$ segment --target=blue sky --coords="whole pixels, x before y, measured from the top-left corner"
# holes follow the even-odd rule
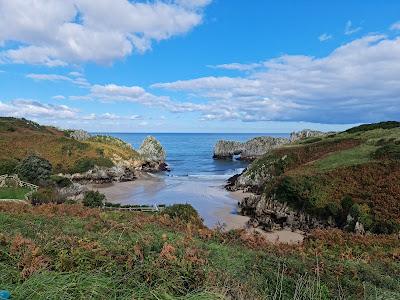
[[[287,132],[304,128],[327,130],[341,130],[354,124],[400,118],[400,1],[328,1],[205,0],[132,1],[122,0],[53,0],[50,5],[47,1],[14,0],[0,2],[0,115],[23,117],[65,128],[81,128],[92,131],[137,132]]]

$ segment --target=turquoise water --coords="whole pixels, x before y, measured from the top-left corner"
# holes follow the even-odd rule
[[[169,176],[217,176],[232,175],[246,167],[247,163],[245,162],[233,160],[232,161],[216,160],[212,159],[214,145],[219,139],[228,140],[245,141],[258,136],[266,135],[280,137],[288,137],[288,134],[252,133],[238,134],[216,133],[131,133],[101,133],[110,135],[121,139],[131,144],[138,149],[146,136],[151,135],[155,136],[161,143],[167,152],[167,162],[171,169]]]

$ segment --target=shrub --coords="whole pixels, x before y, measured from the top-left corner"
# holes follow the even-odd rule
[[[49,178],[52,172],[52,166],[49,161],[45,159],[35,155],[31,155],[25,159],[17,166],[16,170],[21,179],[37,184],[44,184]]]
[[[106,196],[103,194],[97,191],[89,191],[85,193],[83,201],[84,206],[91,207],[102,207],[104,204],[106,200]]]
[[[354,204],[354,202],[351,196],[347,195],[342,198],[341,203],[342,208],[346,215],[348,214],[351,208]]]
[[[189,204],[174,204],[174,205],[166,207],[163,211],[163,213],[168,215],[172,218],[177,218],[185,222],[190,222],[196,224],[202,224],[202,221],[197,211]]]
[[[13,174],[16,172],[16,168],[18,164],[18,161],[13,159],[6,159],[0,161],[0,175],[9,174]]]
[[[70,173],[83,173],[88,171],[92,169],[96,166],[102,167],[106,167],[108,168],[114,166],[113,162],[110,159],[102,157],[98,157],[100,158],[83,158],[78,160],[70,171],[72,172]]]
[[[29,198],[31,202],[32,205],[39,205],[43,204],[52,203],[60,204],[65,202],[66,201],[65,197],[64,197],[54,189],[49,187],[45,187],[47,188],[42,188],[38,190],[38,191],[31,194]]]
[[[69,179],[65,177],[56,175],[52,175],[49,179],[57,185],[57,187],[62,188],[68,187],[72,185],[72,181]]]
[[[388,121],[384,122],[368,124],[365,124],[355,127],[349,129],[344,132],[350,133],[353,133],[367,131],[377,129],[390,129],[400,127],[400,122],[394,121]]]
[[[372,155],[373,158],[378,159],[387,159],[400,160],[400,145],[396,144],[387,144],[377,149]]]

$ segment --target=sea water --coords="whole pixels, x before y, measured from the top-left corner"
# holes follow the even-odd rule
[[[248,133],[231,134],[227,133],[100,133],[116,137],[132,145],[135,149],[139,148],[143,140],[149,135],[156,137],[164,147],[167,155],[166,161],[171,171],[155,174],[152,184],[141,181],[120,185],[121,192],[116,194],[114,188],[111,201],[126,204],[161,204],[188,203],[194,206],[199,212],[208,226],[213,226],[224,221],[221,216],[221,210],[226,210],[230,213],[235,214],[238,200],[223,188],[225,183],[228,178],[243,171],[247,166],[248,162],[237,160],[216,160],[212,159],[214,146],[219,140],[231,140],[243,142],[258,136],[288,137],[288,134]],[[104,189],[106,196],[108,190]]]

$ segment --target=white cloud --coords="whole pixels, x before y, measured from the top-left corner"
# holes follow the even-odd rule
[[[204,7],[208,5],[213,1],[211,0],[176,0],[175,3],[181,6],[189,8],[199,8]]]
[[[391,25],[390,29],[396,31],[400,30],[400,21],[397,21],[397,22]]]
[[[363,27],[353,27],[352,23],[349,19],[349,21],[347,21],[345,28],[345,32],[344,30],[345,35],[350,35],[358,32],[363,29],[361,28]]]
[[[61,95],[55,95],[57,96],[53,96],[52,99],[57,100],[64,100],[67,98],[65,96]]]
[[[74,71],[75,72],[71,72],[67,75],[74,77],[83,77],[84,75],[82,73]]]
[[[204,120],[227,119],[249,121],[273,120],[278,121],[305,121],[321,123],[348,123],[369,122],[387,119],[398,119],[400,112],[400,37],[391,39],[384,36],[376,35],[357,39],[336,49],[328,56],[319,58],[297,55],[286,55],[264,62],[264,67],[242,77],[206,77],[152,85],[152,87],[184,92],[192,98],[207,99],[205,104],[185,103],[186,111],[200,111]]]
[[[26,77],[34,80],[43,81],[54,81],[52,82],[61,81],[66,81],[78,85],[82,87],[86,87],[90,86],[90,85],[85,78],[81,77],[76,78],[72,78],[64,75],[54,74],[43,74],[31,73],[26,75]]]
[[[332,39],[333,37],[332,35],[325,33],[322,34],[317,38],[322,42]]]
[[[231,70],[244,71],[249,71],[262,66],[262,64],[256,63],[247,64],[235,63],[229,63],[231,64],[226,64],[214,65],[216,66],[211,65],[208,67],[219,69]]]
[[[58,105],[44,104],[33,100],[23,99],[17,99],[6,103],[4,102],[0,102],[0,115],[5,116],[9,116],[29,118],[35,118],[58,119],[72,119],[77,117],[78,111],[74,109],[64,105]]]
[[[174,3],[170,1],[138,2],[133,2],[126,0],[73,0],[69,1],[59,0],[14,0],[12,1],[0,1],[0,46],[5,44],[6,40],[14,42],[17,46],[0,52],[0,61],[8,63],[22,63],[46,65],[50,67],[59,66],[64,66],[70,63],[93,62],[107,64],[130,55],[134,51],[142,52],[151,48],[152,41],[161,41],[177,35],[184,34],[202,22],[202,8],[209,4],[210,0],[179,0]]]

